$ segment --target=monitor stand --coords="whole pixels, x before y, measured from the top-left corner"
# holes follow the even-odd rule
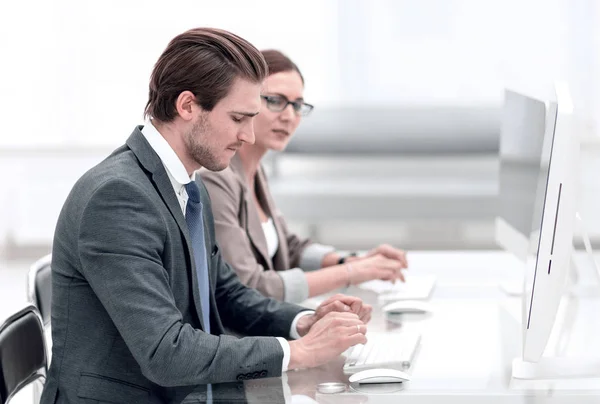
[[[557,322],[555,326],[561,331],[556,342],[556,356],[544,356],[537,362],[528,362],[520,358],[514,359],[512,365],[512,377],[516,379],[535,380],[600,378],[600,358],[584,357],[571,357],[561,356],[568,343],[575,319],[574,311],[576,311],[578,306],[577,292],[579,273],[571,258],[570,284],[566,286],[565,301],[567,307],[561,315],[557,315]],[[576,220],[583,237],[584,245],[600,281],[600,269],[595,260],[589,237],[579,213],[576,213]]]

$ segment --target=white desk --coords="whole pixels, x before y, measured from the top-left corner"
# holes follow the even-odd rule
[[[501,252],[416,252],[409,255],[411,272],[436,275],[438,281],[431,300],[436,312],[426,315],[409,315],[399,324],[388,321],[382,314],[375,294],[353,287],[346,292],[362,297],[365,301],[374,305],[374,314],[368,330],[392,332],[403,327],[416,327],[422,331],[422,342],[411,371],[414,380],[406,384],[366,385],[350,385],[342,370],[342,360],[335,361],[319,368],[289,372],[282,378],[246,381],[245,386],[250,403],[255,391],[262,390],[261,402],[269,402],[268,395],[269,386],[276,388],[281,381],[296,398],[293,402],[312,402],[297,395],[307,396],[319,403],[555,403],[600,403],[600,379],[551,382],[519,382],[511,379],[511,361],[520,354],[520,326],[506,314],[503,305],[519,305],[518,299],[506,297],[497,285],[501,281],[519,280],[520,275],[514,264],[514,258]],[[568,352],[575,354],[583,352],[600,357],[600,314],[600,297],[580,298]],[[317,383],[342,381],[348,385],[345,393],[323,394],[316,392]]]

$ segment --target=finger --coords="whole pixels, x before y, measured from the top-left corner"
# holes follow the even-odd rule
[[[397,260],[401,263],[403,268],[408,268],[408,263],[405,251],[396,248],[390,245],[385,244],[381,246],[380,245],[379,249],[383,255],[389,258]]]
[[[365,334],[361,333],[354,333],[356,334],[348,335],[344,336],[341,338],[343,346],[348,347],[350,347],[359,344],[366,344],[367,340],[367,338]]]
[[[395,271],[392,279],[389,280],[394,284],[396,284],[396,281],[399,281],[403,283],[407,280],[405,280],[405,276],[402,271],[403,270],[399,270]]]
[[[321,317],[322,317],[328,313],[333,312],[351,312],[351,307],[339,301],[334,301],[326,305],[322,304],[317,310],[317,315]]]
[[[364,325],[364,323],[360,320],[359,316],[353,313],[333,313],[328,315],[328,319],[327,323],[333,328],[344,327],[355,327],[358,325]]]
[[[409,264],[407,254],[405,251],[402,251],[403,255],[404,259],[403,257],[405,268],[408,268],[409,266]]]
[[[329,312],[323,317],[328,319],[332,322],[341,325],[347,325],[354,324],[360,321],[359,316],[357,314],[349,312]]]
[[[351,306],[354,301],[360,300],[360,298],[355,297],[342,294],[337,294],[333,296],[332,296],[321,303],[321,306],[330,304],[331,303],[335,301],[340,301],[345,304],[349,306]]]
[[[362,322],[366,324],[370,322],[372,316],[371,312],[368,313],[364,315],[364,316],[360,318]]]
[[[404,270],[408,268],[408,262],[406,254],[406,252],[399,250],[401,257],[399,260],[402,262]]]
[[[403,263],[397,260],[384,257],[382,257],[376,261],[375,265],[380,268],[384,269],[393,270],[399,270],[403,268]]]
[[[367,326],[362,323],[352,325],[344,326],[339,331],[340,335],[345,335],[347,336],[357,334],[366,334],[367,330]]]
[[[361,309],[360,313],[358,314],[360,319],[364,321],[363,318],[364,318],[372,313],[372,306],[368,304],[364,304]]]
[[[336,318],[331,320],[327,323],[327,327],[332,335],[351,335],[355,333],[366,333],[366,324],[357,317],[351,319],[347,318]]]
[[[366,324],[370,321],[371,317],[371,312],[364,312],[359,315],[359,319],[364,323]]]
[[[402,250],[389,246],[388,256],[393,258],[401,262],[404,269],[408,267],[408,262],[406,257],[406,253]]]
[[[398,270],[392,269],[381,269],[378,273],[378,277],[380,280],[393,281],[398,278]]]
[[[332,301],[327,303],[322,303],[316,310],[317,314],[321,317],[327,313],[334,311],[343,312],[347,312],[351,311],[351,307],[340,301]]]
[[[352,304],[350,307],[352,312],[358,315],[360,315],[361,309],[362,311],[363,304],[362,300],[358,300],[353,303]]]

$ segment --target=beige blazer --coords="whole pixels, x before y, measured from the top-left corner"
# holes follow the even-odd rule
[[[236,155],[232,160],[229,167],[219,172],[214,172],[203,169],[199,172],[201,180],[209,191],[215,222],[216,237],[223,257],[234,269],[243,283],[258,290],[264,295],[291,302],[299,302],[308,298],[308,287],[304,272],[320,268],[323,256],[334,250],[333,247],[324,246],[299,237],[289,231],[284,217],[276,207],[268,187],[268,183],[262,167],[258,170],[255,180],[255,188],[259,202],[267,215],[272,218],[279,241],[279,246],[273,258],[269,257],[267,244],[256,205],[248,186],[240,157]]]

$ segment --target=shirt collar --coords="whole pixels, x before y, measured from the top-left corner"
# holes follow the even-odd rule
[[[189,177],[183,164],[172,148],[151,122],[150,120],[142,129],[142,133],[152,148],[157,154],[161,160],[166,170],[170,180],[176,193],[186,184],[194,180],[195,178],[195,172]]]

